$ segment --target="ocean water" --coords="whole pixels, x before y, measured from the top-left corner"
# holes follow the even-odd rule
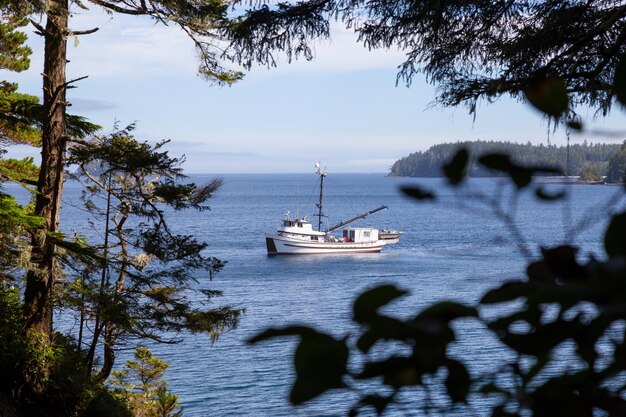
[[[581,247],[581,256],[602,256],[601,240],[608,213],[623,207],[623,202],[608,204],[623,192],[620,187],[580,185],[571,186],[547,185],[549,191],[565,188],[569,196],[564,202],[550,204],[536,200],[529,192],[514,198],[501,179],[471,179],[472,187],[461,191],[449,189],[441,179],[413,179],[386,177],[382,174],[330,174],[325,180],[325,210],[332,224],[384,204],[390,208],[359,221],[356,225],[400,229],[404,233],[399,243],[386,247],[378,254],[267,257],[264,236],[275,231],[286,211],[313,216],[318,195],[318,178],[313,174],[283,174],[245,175],[223,175],[224,185],[210,201],[211,211],[177,213],[171,220],[177,232],[195,235],[209,242],[209,254],[229,262],[211,283],[211,288],[224,291],[224,296],[215,300],[216,305],[226,304],[247,309],[238,328],[222,334],[214,345],[205,335],[185,335],[182,343],[172,346],[150,346],[156,354],[171,364],[167,376],[172,391],[179,395],[187,416],[344,416],[354,398],[333,392],[301,407],[290,407],[287,397],[293,379],[292,356],[296,339],[277,339],[251,346],[244,341],[267,327],[298,323],[311,325],[339,337],[354,334],[357,330],[350,321],[352,300],[363,290],[384,283],[391,283],[410,291],[410,295],[390,305],[386,311],[402,317],[413,315],[429,303],[445,299],[468,303],[476,301],[486,290],[508,279],[522,277],[527,259],[519,252],[522,245],[535,257],[540,247],[559,244],[570,238]],[[472,358],[472,372],[480,372],[505,359],[508,354],[475,325],[459,325],[460,342],[453,349],[458,356]],[[79,186],[70,182],[65,189],[62,221],[66,230],[87,226],[87,219],[78,207]],[[403,196],[398,187],[419,184],[438,193],[437,202],[421,203]],[[494,208],[514,215],[507,226],[494,212]],[[197,183],[207,182],[215,176],[196,175],[191,179]],[[117,358],[119,366],[131,352],[122,350]],[[480,404],[472,404],[475,415],[485,415]],[[412,415],[405,407],[388,415]],[[409,403],[417,398],[409,395],[404,400]],[[199,273],[198,279],[208,279],[207,275]]]

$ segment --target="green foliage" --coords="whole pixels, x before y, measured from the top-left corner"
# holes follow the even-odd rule
[[[613,215],[604,235],[605,257],[579,260],[576,247],[566,244],[550,248],[542,248],[539,258],[529,256],[525,278],[513,279],[487,291],[479,301],[472,305],[443,301],[430,305],[408,318],[399,318],[384,313],[386,306],[408,292],[391,285],[374,287],[360,294],[353,303],[353,322],[360,328],[355,337],[337,338],[305,326],[269,329],[249,340],[254,343],[270,338],[297,335],[301,338],[295,354],[296,376],[290,399],[293,405],[319,397],[328,390],[351,391],[358,399],[349,406],[348,416],[357,416],[362,410],[371,409],[378,415],[392,415],[396,409],[420,411],[425,415],[468,414],[473,411],[462,406],[470,400],[488,405],[491,416],[561,416],[622,415],[626,405],[626,385],[621,377],[626,373],[626,340],[623,336],[623,325],[626,321],[626,281],[626,211]],[[458,341],[457,329],[471,322],[481,328],[492,348],[513,354],[498,356],[503,365],[480,372],[472,371],[473,357],[454,357],[449,349]],[[487,154],[478,159],[478,163],[500,171],[505,177],[514,195],[524,189],[542,190],[532,183],[531,176],[536,168],[519,167],[503,154]],[[467,181],[463,176],[470,159],[466,150],[460,150],[446,166],[445,175],[460,193]],[[521,237],[510,214],[500,210],[501,203],[488,197],[486,201],[517,239]],[[331,366],[335,374],[322,377],[299,370],[298,355],[299,350],[320,353],[308,356],[305,369],[325,369]],[[398,397],[401,392],[410,392],[411,397]],[[303,391],[309,395],[296,396]],[[424,200],[418,193],[416,200]]]
[[[182,407],[178,402],[178,396],[168,391],[168,383],[162,380],[165,372],[169,365],[160,359],[153,356],[150,350],[139,346],[134,353],[135,360],[129,360],[124,366],[122,370],[113,372],[111,382],[115,390],[117,397],[126,402],[135,417],[180,417],[182,413]]]
[[[582,166],[579,180],[583,182],[600,182],[604,180],[597,166],[587,163]]]
[[[31,212],[30,208],[25,208],[18,204],[13,197],[0,191],[0,286],[7,280],[14,280],[18,272],[30,267],[28,256],[29,250],[28,233],[38,227],[42,224],[41,218],[34,216]]]
[[[39,102],[39,98],[34,96],[17,92],[17,84],[2,82],[0,86],[0,140],[6,144],[25,144],[33,146],[41,146],[41,131],[46,115],[43,107]],[[98,131],[100,127],[81,116],[65,114],[67,134],[73,138],[83,138]]]
[[[403,388],[424,385],[426,380],[442,370],[448,372],[445,384],[448,393],[454,402],[466,402],[471,380],[465,365],[458,361],[447,358],[446,351],[457,338],[451,326],[452,321],[468,317],[476,317],[476,310],[458,303],[444,302],[431,306],[410,319],[402,320],[381,313],[379,309],[407,292],[390,285],[372,288],[360,295],[354,303],[352,319],[362,327],[356,345],[348,345],[345,339],[340,340],[305,326],[295,326],[278,329],[269,329],[251,339],[252,344],[271,338],[298,335],[300,339],[294,358],[296,377],[290,396],[291,404],[298,404],[317,397],[330,389],[361,391],[359,399],[350,411],[350,415],[356,415],[360,408],[373,407],[379,415],[383,413]],[[384,387],[380,392],[365,392],[359,386],[359,381],[380,381]],[[389,355],[381,356],[380,351],[370,354],[373,347],[380,347],[382,343],[401,344],[408,349],[388,349]],[[359,369],[353,370],[348,367],[349,355],[362,355]]]
[[[28,24],[27,16],[33,11],[34,5],[27,1],[19,0],[0,0],[0,69],[14,71],[18,72],[26,70],[30,64],[30,56],[32,51],[25,43],[28,37],[22,32],[18,31],[18,29]]]
[[[14,384],[20,379],[16,368],[20,364],[24,362],[22,358],[23,353],[22,342],[24,338],[21,320],[21,302],[17,288],[9,289],[4,285],[0,285],[0,374],[4,376],[0,378],[1,392],[6,392],[12,389]]]
[[[222,292],[206,290],[207,281],[224,266],[224,262],[204,254],[207,245],[191,236],[177,234],[169,224],[166,212],[188,209],[207,210],[206,200],[221,186],[221,179],[216,179],[204,186],[184,182],[180,159],[172,158],[163,148],[165,141],[154,145],[137,141],[131,134],[133,125],[112,134],[78,143],[70,150],[69,162],[78,166],[78,173],[72,176],[82,182],[85,188],[82,196],[86,209],[99,220],[92,225],[103,240],[90,243],[80,237],[74,242],[58,242],[67,251],[64,263],[75,280],[61,294],[64,305],[74,312],[81,323],[79,331],[83,337],[90,337],[87,364],[89,371],[93,369],[96,349],[102,342],[104,362],[99,374],[102,380],[110,374],[114,361],[113,349],[119,341],[132,337],[173,342],[172,334],[184,331],[207,333],[214,341],[221,332],[237,326],[241,310],[225,306],[210,308],[209,303]],[[198,280],[197,270],[207,271],[206,280]],[[82,328],[93,330],[83,335]]]
[[[625,182],[626,168],[626,140],[621,146],[617,152],[615,152],[609,161],[606,177],[606,181],[610,183],[621,182]]]
[[[10,84],[5,82],[0,87],[0,139],[4,142],[12,143],[29,144],[38,146],[41,138],[41,134],[34,122],[29,116],[32,108],[39,105],[39,99],[33,95],[22,94],[17,92],[18,84]]]
[[[19,160],[13,158],[5,159],[0,159],[0,178],[5,181],[17,182],[24,184],[35,184],[38,177],[39,171],[39,167],[34,164],[34,157],[27,157]]]
[[[452,157],[460,149],[467,149],[471,155],[467,167],[467,175],[474,177],[487,177],[503,175],[502,171],[489,169],[478,162],[480,156],[487,153],[500,153],[508,155],[513,163],[522,166],[541,166],[556,167],[562,172],[566,172],[567,158],[567,148],[563,146],[526,145],[507,142],[476,141],[472,142],[446,143],[435,145],[423,152],[416,152],[400,159],[393,164],[389,175],[398,176],[425,177],[437,177],[442,176],[441,166],[448,162],[453,163]],[[607,172],[608,161],[619,149],[619,145],[611,144],[590,144],[586,142],[571,145],[569,152],[569,175],[581,175],[583,166],[588,165],[594,166],[605,176]]]
[[[28,331],[25,328],[21,302],[18,289],[0,285],[0,376],[0,394],[9,399],[18,415],[29,417],[42,416],[64,416],[91,417],[102,416],[131,417],[125,404],[121,402],[103,385],[89,378],[83,363],[83,354],[72,341],[57,333],[53,338],[53,343],[49,344],[46,335],[32,330]]]

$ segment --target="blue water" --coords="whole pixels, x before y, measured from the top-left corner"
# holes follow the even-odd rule
[[[585,223],[586,229],[574,233],[574,242],[580,245],[582,257],[593,253],[602,257],[601,238],[608,211],[617,209],[607,204],[613,196],[622,192],[618,187],[577,185],[565,187],[571,197],[559,204],[539,202],[526,192],[515,202],[499,179],[474,179],[472,188],[459,193],[445,187],[443,180],[390,178],[380,174],[334,174],[326,178],[325,208],[330,225],[383,204],[390,207],[356,224],[400,229],[405,232],[399,244],[384,248],[381,254],[266,257],[264,235],[275,231],[285,212],[313,215],[317,194],[315,174],[277,175],[225,175],[223,188],[210,201],[211,211],[178,213],[172,222],[179,233],[192,234],[209,242],[209,253],[229,263],[210,285],[225,292],[217,302],[247,309],[238,328],[222,335],[214,345],[204,335],[186,335],[182,343],[174,346],[151,346],[156,354],[172,364],[167,376],[173,392],[179,395],[187,416],[343,416],[353,400],[347,395],[329,394],[310,404],[293,409],[286,400],[293,377],[291,358],[296,340],[273,340],[250,347],[245,340],[265,328],[295,323],[311,324],[336,336],[354,334],[356,330],[350,322],[351,302],[364,289],[383,283],[393,283],[410,291],[410,295],[388,307],[388,312],[407,317],[436,300],[449,299],[469,303],[477,300],[487,289],[507,279],[522,277],[526,262],[519,249],[520,242],[489,207],[475,202],[477,196],[496,199],[507,212],[516,211],[511,224],[523,231],[524,245],[536,256],[539,247],[562,243],[573,231],[571,224]],[[473,372],[481,372],[508,355],[478,327],[469,324],[458,328],[462,341],[455,348],[455,354],[473,358]],[[79,188],[75,183],[67,183],[62,222],[66,230],[86,226],[86,217],[77,209]],[[403,196],[397,188],[408,184],[420,184],[439,193],[436,203],[418,203]],[[212,177],[199,175],[192,178],[197,183],[209,181]],[[482,415],[479,404],[474,406],[477,415]],[[405,410],[396,412],[405,415],[413,415]],[[207,279],[206,274],[198,274],[199,279]]]

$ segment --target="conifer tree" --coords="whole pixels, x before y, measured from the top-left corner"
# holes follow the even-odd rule
[[[162,380],[165,372],[169,365],[160,359],[153,356],[151,351],[144,347],[138,347],[135,351],[134,356],[135,360],[131,360],[126,363],[121,371],[113,371],[112,383],[116,390],[117,395],[126,401],[135,417],[181,417],[183,408],[178,402],[178,396],[169,391],[167,382]]]
[[[76,281],[67,287],[64,294],[66,304],[79,314],[79,344],[87,347],[86,364],[89,372],[93,371],[97,347],[102,347],[103,364],[95,377],[104,381],[113,369],[116,347],[130,338],[148,339],[163,342],[174,342],[172,338],[163,335],[187,331],[208,333],[214,340],[221,331],[236,327],[241,310],[228,307],[209,308],[209,301],[222,293],[207,288],[206,283],[224,265],[220,260],[202,253],[207,245],[188,235],[179,235],[168,221],[167,211],[179,211],[187,209],[207,210],[206,200],[221,186],[221,179],[216,179],[202,187],[186,181],[180,166],[184,160],[170,157],[163,147],[167,142],[151,145],[139,142],[131,136],[132,126],[113,133],[77,143],[70,149],[69,163],[77,165],[79,173],[73,176],[84,184],[83,198],[86,209],[94,215],[95,235],[104,237],[100,242],[89,242],[81,238],[72,243],[64,241],[56,242],[67,249],[67,257],[62,258],[68,271],[74,270]],[[91,328],[90,339],[83,330]],[[206,271],[203,276],[197,276],[200,270]],[[203,299],[205,304],[192,301]]]
[[[621,146],[619,150],[613,155],[609,161],[608,169],[607,174],[607,182],[621,182],[625,181],[626,177],[626,140]]]
[[[192,39],[200,58],[199,73],[208,79],[220,83],[232,83],[242,77],[241,73],[223,68],[220,59],[222,52],[216,38],[220,38],[215,28],[226,21],[227,2],[220,0],[189,1],[185,0],[176,2],[160,1],[91,0],[87,2],[71,3],[67,0],[48,0],[42,12],[45,16],[45,26],[31,20],[39,35],[44,37],[43,103],[42,138],[42,158],[38,181],[35,208],[35,213],[44,219],[44,227],[33,236],[32,245],[33,259],[38,269],[29,271],[26,284],[25,299],[27,326],[48,334],[52,327],[52,309],[51,298],[54,282],[59,273],[57,250],[53,236],[60,232],[59,218],[68,143],[72,138],[66,122],[66,89],[85,77],[72,80],[66,79],[67,53],[67,37],[93,33],[99,29],[76,30],[70,27],[71,6],[85,9],[93,5],[109,12],[149,18],[158,23],[177,25]]]

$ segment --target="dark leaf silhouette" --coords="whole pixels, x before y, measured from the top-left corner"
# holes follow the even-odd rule
[[[449,360],[446,365],[448,373],[445,383],[450,398],[455,402],[466,402],[472,380],[465,366],[461,362],[454,360]]]
[[[613,80],[613,86],[616,99],[620,103],[624,106],[626,106],[626,53],[623,53],[619,58],[618,63],[615,69]]]
[[[539,77],[527,88],[524,91],[525,96],[532,105],[536,108],[549,116],[558,117],[568,110],[569,104],[569,100],[565,83],[561,78],[554,76],[548,76],[546,77]]]
[[[377,312],[379,308],[387,304],[395,299],[407,294],[407,291],[401,290],[392,285],[383,285],[366,291],[359,296],[354,303],[353,310],[353,316],[355,321],[361,323],[369,322],[370,321],[377,316]]]
[[[565,190],[559,190],[555,192],[549,192],[543,187],[538,187],[535,191],[535,195],[541,200],[549,201],[553,201],[560,200],[566,197],[566,193]]]
[[[467,174],[467,170],[469,159],[469,153],[467,149],[463,148],[458,150],[449,163],[443,165],[443,169],[444,173],[448,180],[450,184],[455,185],[460,184]]]
[[[289,336],[299,336],[300,340],[294,355],[294,364],[296,376],[290,395],[290,403],[297,405],[316,397],[330,389],[344,387],[343,376],[347,373],[348,349],[344,341],[337,340],[330,336],[305,326],[289,326],[282,328],[275,328],[269,329],[249,339],[248,343],[255,343],[276,337]]]
[[[604,244],[607,254],[612,257],[621,256],[626,256],[626,212],[619,214],[612,217],[604,238]]]
[[[414,186],[405,186],[401,187],[401,191],[406,195],[412,198],[419,200],[436,200],[435,194],[427,190]]]

